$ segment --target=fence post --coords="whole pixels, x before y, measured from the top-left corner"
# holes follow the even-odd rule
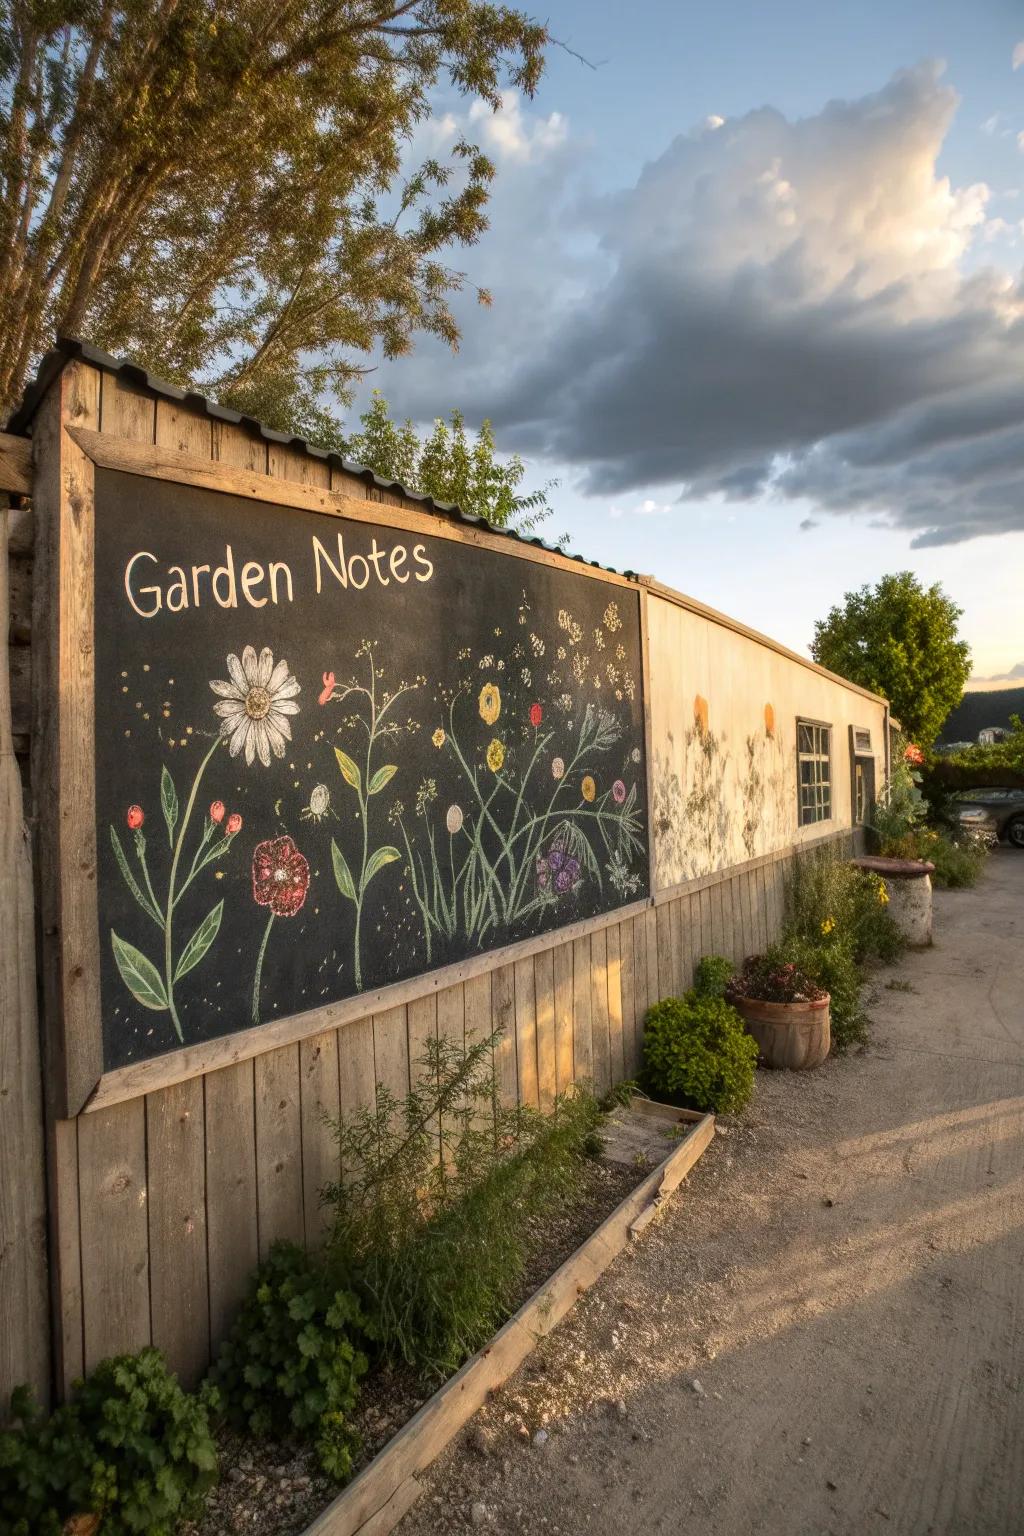
[[[7,1417],[11,1390],[27,1383],[42,1403],[48,1403],[50,1372],[43,1112],[37,1005],[33,886],[30,841],[24,820],[22,784],[13,741],[10,675],[9,497],[0,504],[0,1423]]]

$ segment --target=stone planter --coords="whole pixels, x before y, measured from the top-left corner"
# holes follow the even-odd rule
[[[882,878],[889,896],[889,911],[908,945],[915,948],[925,948],[932,944],[932,891],[931,876],[935,867],[931,862],[871,856],[854,859],[856,867],[877,874]]]
[[[741,1015],[748,1031],[758,1043],[760,1063],[768,1067],[804,1070],[819,1066],[826,1058],[831,1047],[829,997],[811,1002],[778,1003],[731,996],[727,999]]]

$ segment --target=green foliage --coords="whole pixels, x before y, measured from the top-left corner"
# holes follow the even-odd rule
[[[349,1422],[368,1361],[362,1349],[368,1326],[353,1291],[334,1284],[321,1258],[287,1242],[277,1242],[252,1277],[246,1297],[210,1374],[231,1421],[255,1435],[313,1439],[320,1462],[326,1473],[341,1482],[351,1474],[354,1439]]]
[[[683,998],[671,997],[658,1002],[646,1014],[644,1040],[645,1084],[658,1097],[703,1111],[738,1113],[749,1101],[753,1088],[758,1046],[744,1028],[740,1014],[722,998],[701,996],[690,990]]]
[[[840,1054],[867,1039],[869,1020],[861,1002],[862,968],[855,957],[854,935],[841,933],[838,928],[816,939],[790,934],[779,947],[780,955],[786,962],[795,966],[818,987],[830,995],[829,1017],[833,1051]]]
[[[147,1348],[136,1355],[108,1359],[74,1388],[69,1399],[48,1418],[36,1409],[24,1388],[12,1396],[12,1410],[18,1424],[0,1434],[0,1529],[12,1536],[59,1536],[65,1521],[75,1514],[95,1514],[101,1518],[103,1536],[171,1536],[180,1520],[196,1516],[217,1476],[217,1462],[207,1411],[216,1405],[215,1394],[189,1395],[182,1390],[158,1351]]]
[[[733,963],[725,957],[710,955],[701,958],[695,969],[693,990],[698,997],[721,998],[725,996],[728,985],[735,971]]]
[[[462,413],[452,410],[450,424],[437,418],[430,435],[421,442],[411,421],[393,423],[386,400],[379,391],[374,391],[369,409],[361,416],[362,431],[350,439],[346,450],[351,457],[385,479],[398,481],[407,489],[459,507],[466,514],[482,517],[497,528],[512,527],[522,533],[531,532],[552,513],[547,494],[558,482],[550,481],[542,488],[529,493],[519,490],[527,468],[515,453],[503,461],[498,459],[491,423],[484,419],[473,442],[469,442]]]
[[[1024,722],[1019,715],[1010,715],[1010,733],[1002,741],[988,745],[976,744],[956,752],[930,756],[926,761],[924,778],[926,791],[931,801],[934,792],[932,786],[940,785],[949,789],[970,789],[983,785],[998,786],[1024,784]]]
[[[873,811],[870,827],[882,855],[896,857],[914,857],[897,852],[898,845],[904,844],[907,838],[913,838],[924,823],[928,814],[928,803],[921,790],[921,773],[905,757],[906,748],[902,737],[896,736],[893,742],[889,781],[878,799]]]
[[[429,1374],[448,1375],[488,1339],[516,1303],[526,1263],[529,1222],[573,1192],[593,1143],[601,1114],[592,1095],[581,1091],[558,1099],[552,1116],[500,1104],[491,1061],[500,1032],[467,1046],[443,1038],[430,1041],[414,1089],[401,1101],[378,1083],[375,1105],[335,1123],[345,1180],[324,1191],[335,1217],[328,1249],[329,1264],[357,1288],[383,1357],[404,1361]]]
[[[877,875],[860,870],[832,849],[803,854],[796,862],[787,893],[786,936],[819,944],[835,935],[837,940],[849,940],[853,958],[858,965],[874,960],[891,964],[902,952],[906,944],[888,909],[888,900],[884,884]]]
[[[0,27],[0,414],[16,402],[31,364],[55,330],[85,336],[185,385],[201,380],[225,402],[334,448],[340,435],[323,400],[341,395],[375,349],[392,358],[408,350],[416,332],[429,332],[454,345],[459,335],[448,299],[466,277],[444,261],[446,250],[475,243],[484,228],[493,164],[461,139],[445,154],[405,169],[409,142],[442,93],[462,93],[499,107],[503,85],[532,94],[541,79],[548,30],[527,15],[489,0],[315,0],[300,6],[230,0],[99,6],[52,0],[4,8]]]
[[[885,696],[910,739],[927,746],[934,741],[945,719],[960,700],[970,671],[969,646],[957,637],[961,611],[937,583],[926,589],[911,572],[884,576],[874,589],[867,586],[845,595],[844,606],[833,608],[825,619],[817,622],[811,649],[814,660],[845,678]]]

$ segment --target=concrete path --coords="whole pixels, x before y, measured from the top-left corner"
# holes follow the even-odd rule
[[[975,891],[938,894],[935,945],[872,981],[873,1045],[806,1076],[759,1073],[756,1103],[741,1121],[731,1121],[646,1238],[623,1256],[431,1472],[423,1498],[399,1528],[403,1536],[478,1528],[507,1533],[701,1532],[701,1536],[1015,1535],[1024,1528],[1024,853],[998,851]]]

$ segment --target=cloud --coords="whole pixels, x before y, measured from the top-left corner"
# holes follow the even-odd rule
[[[810,517],[805,517],[799,524],[800,531],[806,532],[814,530],[820,526],[820,522]]]
[[[990,684],[1009,683],[1024,681],[1024,661],[1015,665],[1005,672],[985,677],[972,677],[966,685],[970,688],[978,684]]]
[[[624,507],[615,503],[610,507],[609,514],[612,518],[662,516],[667,515],[672,509],[672,502],[660,502],[652,498],[645,498],[638,505],[631,507]]]
[[[935,165],[958,101],[935,65],[898,73],[881,91],[853,102],[832,101],[817,116],[793,122],[769,107],[677,139],[627,190],[589,209],[609,275],[584,293],[553,330],[531,333],[494,396],[491,413],[516,447],[580,467],[584,490],[599,495],[670,484],[685,498],[748,499],[766,494],[805,498],[821,511],[866,512],[910,531],[920,546],[1024,528],[1024,287],[994,267],[965,272],[962,260],[985,233],[988,188],[979,184],[956,189]]]
[[[629,496],[714,502],[800,498],[803,512],[865,515],[874,526],[905,528],[917,545],[937,545],[1024,528],[1024,283],[995,263],[1017,247],[1022,227],[989,215],[986,185],[957,186],[936,167],[958,100],[935,64],[897,73],[880,91],[793,121],[769,106],[681,134],[621,192],[597,198],[586,187],[590,146],[577,140],[563,115],[540,116],[513,95],[495,117],[476,109],[445,130],[473,131],[502,163],[491,211],[492,229],[464,261],[471,278],[494,293],[494,309],[481,314],[468,291],[455,302],[464,338],[456,358],[430,338],[378,376],[394,407],[423,421],[457,404],[471,419],[490,416],[505,447],[576,472],[581,489],[626,508]]]

